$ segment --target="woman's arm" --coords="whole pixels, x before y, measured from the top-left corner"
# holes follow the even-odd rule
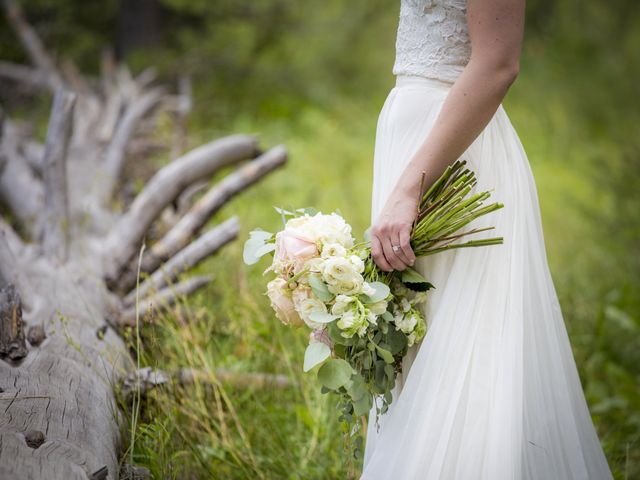
[[[409,244],[412,224],[416,215],[422,171],[425,175],[423,192],[443,173],[445,169],[463,154],[492,118],[518,73],[520,52],[524,28],[524,0],[467,0],[467,22],[471,45],[470,60],[450,90],[431,131],[406,167],[371,230],[372,256],[377,265],[384,270],[402,270],[415,262],[415,256]],[[395,244],[401,247],[396,253],[392,248]]]

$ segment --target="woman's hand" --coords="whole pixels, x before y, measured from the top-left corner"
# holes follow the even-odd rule
[[[414,264],[416,257],[410,245],[410,237],[414,220],[417,214],[418,198],[417,192],[414,196],[411,190],[398,185],[390,196],[378,218],[370,230],[372,258],[383,271],[402,270]]]

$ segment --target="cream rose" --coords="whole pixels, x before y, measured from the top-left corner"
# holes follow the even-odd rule
[[[356,269],[349,259],[340,257],[335,257],[327,260],[322,264],[321,272],[324,280],[328,285],[328,289],[335,294],[343,294],[347,295],[360,293],[364,280],[362,276]]]
[[[290,293],[286,287],[287,285],[286,281],[280,278],[276,278],[267,284],[267,295],[271,302],[271,307],[274,309],[276,316],[283,324],[293,326],[299,326],[304,323],[296,311],[295,306],[292,300]]]
[[[355,298],[347,295],[340,294],[335,297],[335,302],[332,308],[331,313],[334,315],[341,315],[351,308],[351,304],[355,302]]]
[[[349,338],[356,334],[361,337],[365,334],[369,323],[366,317],[359,315],[352,310],[345,312],[337,322],[337,326],[342,330],[341,335],[346,338]]]
[[[321,256],[326,259],[333,257],[342,257],[346,256],[347,251],[345,247],[338,243],[328,243],[323,246]]]
[[[327,313],[327,307],[323,302],[313,295],[313,293],[311,289],[307,287],[298,287],[293,293],[293,302],[298,313],[302,319],[310,328],[315,329],[322,328],[324,324],[312,321],[309,316],[314,312]]]

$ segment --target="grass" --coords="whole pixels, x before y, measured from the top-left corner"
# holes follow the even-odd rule
[[[368,225],[371,189],[371,166],[377,114],[385,98],[379,97],[362,102],[346,100],[325,109],[307,107],[292,118],[266,123],[240,115],[224,131],[260,132],[262,146],[286,143],[291,155],[288,165],[230,203],[213,220],[213,224],[236,213],[243,223],[239,240],[225,247],[220,254],[197,268],[217,276],[215,282],[189,301],[195,317],[186,324],[170,314],[157,315],[153,325],[142,328],[141,364],[173,371],[186,366],[203,372],[204,381],[188,386],[174,384],[152,391],[142,399],[131,454],[136,463],[150,469],[154,478],[295,479],[356,478],[360,466],[349,461],[342,448],[342,436],[335,414],[333,398],[320,394],[314,379],[301,373],[301,364],[307,339],[304,333],[287,329],[273,317],[264,294],[263,264],[249,268],[242,264],[241,248],[248,231],[258,226],[273,232],[281,223],[272,206],[297,207],[312,205],[326,212],[340,208],[359,236]],[[549,262],[580,372],[595,423],[616,479],[632,479],[640,475],[638,436],[640,425],[637,356],[640,324],[621,301],[620,278],[613,270],[620,255],[599,231],[601,219],[612,209],[613,193],[599,184],[594,162],[602,156],[620,158],[624,147],[592,135],[566,100],[572,86],[561,84],[553,90],[550,69],[525,69],[505,105],[527,151],[537,183]],[[278,389],[238,388],[220,381],[215,373],[218,368],[241,372],[285,373],[294,387]],[[222,132],[199,127],[191,137],[194,145]],[[530,65],[537,60],[534,49],[529,54]]]

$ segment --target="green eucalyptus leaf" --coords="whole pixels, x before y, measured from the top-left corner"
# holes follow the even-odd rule
[[[389,365],[385,365],[384,369],[387,377],[390,381],[393,381],[395,378],[395,371],[393,365],[387,364]]]
[[[324,343],[320,342],[316,342],[308,345],[305,352],[304,358],[304,362],[303,371],[307,372],[317,365],[321,363],[329,357],[331,353],[331,349]]]
[[[371,354],[369,350],[368,350],[364,352],[363,361],[363,367],[365,370],[369,370],[371,368],[372,362]]]
[[[359,416],[364,415],[369,412],[372,406],[372,395],[365,395],[354,403],[354,415]]]
[[[276,212],[284,216],[295,216],[295,213],[284,209],[279,207],[274,206],[273,208],[277,211]]]
[[[390,293],[389,286],[384,283],[380,282],[371,282],[370,285],[376,290],[373,294],[369,296],[365,295],[361,296],[364,303],[376,303],[383,300],[387,298]]]
[[[296,209],[296,213],[297,212],[304,214],[308,214],[310,216],[315,216],[315,215],[320,212],[315,208],[313,207],[306,207],[302,208]]]
[[[257,257],[261,257],[267,253],[268,253],[275,250],[276,246],[275,247],[275,243],[265,243],[254,252]]]
[[[317,311],[309,313],[309,319],[315,322],[320,323],[329,323],[339,318],[339,316],[330,314],[326,312]]]
[[[276,248],[273,243],[265,243],[272,237],[271,233],[260,230],[255,230],[250,233],[249,239],[245,241],[243,252],[243,259],[245,264],[250,265],[257,263],[261,257],[263,255]],[[273,247],[267,247],[267,245],[273,245]]]
[[[399,353],[406,347],[408,343],[407,336],[401,331],[394,328],[390,328],[387,334],[385,343],[387,344],[390,352],[394,355]]]
[[[334,294],[330,292],[326,283],[322,279],[319,275],[309,275],[309,284],[315,296],[322,301],[326,303],[331,301],[334,297]]]
[[[352,337],[346,338],[341,335],[342,330],[337,326],[337,322],[332,322],[328,324],[328,328],[327,333],[328,331],[329,336],[334,343],[345,346],[351,346],[356,342],[356,338]]]
[[[386,375],[384,370],[385,366],[385,362],[383,360],[379,360],[375,362],[375,370],[374,377],[375,385],[384,392]]]
[[[376,344],[376,348],[380,356],[386,363],[390,364],[394,362],[394,359],[392,353],[387,350],[383,348]]]
[[[325,362],[318,371],[318,379],[321,383],[323,385],[333,390],[337,390],[349,381],[353,370],[349,363],[345,360],[332,358]]]

